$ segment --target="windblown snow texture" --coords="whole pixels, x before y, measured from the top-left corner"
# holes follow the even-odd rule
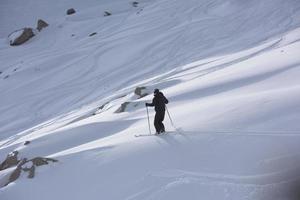
[[[300,83],[300,2],[296,0],[254,0],[250,1],[228,0],[140,0],[134,7],[131,1],[121,0],[30,0],[25,3],[21,0],[0,1],[0,161],[4,160],[7,154],[15,150],[24,158],[44,157],[57,159],[58,162],[37,168],[35,178],[29,179],[23,174],[15,181],[0,189],[0,200],[38,200],[42,196],[44,200],[63,199],[81,200],[108,199],[112,200],[193,199],[240,200],[255,199],[268,200],[299,200],[300,176]],[[179,134],[168,134],[156,137],[134,137],[135,134],[149,134],[145,104],[152,101],[152,90],[159,87],[169,100],[168,109],[176,128],[181,128]],[[7,36],[13,31],[26,27],[36,27],[37,18],[44,20],[50,25],[21,46],[10,47]],[[135,87],[145,87],[148,95],[141,98],[134,93]],[[0,182],[6,180],[12,168],[0,172]],[[165,127],[172,132],[174,128],[166,114]],[[74,8],[77,12],[72,15],[65,14],[68,8]],[[150,110],[150,123],[153,123],[154,111]],[[124,104],[124,112],[115,113]],[[104,16],[107,11],[111,16]]]

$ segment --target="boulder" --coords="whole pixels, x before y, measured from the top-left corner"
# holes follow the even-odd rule
[[[110,16],[112,14],[110,12],[106,11],[104,12],[104,16]]]
[[[93,36],[97,34],[97,32],[92,32],[94,33],[89,34],[89,37]]]
[[[20,177],[22,170],[22,165],[27,162],[26,158],[22,160],[21,160],[19,164],[18,164],[16,169],[12,172],[7,183],[5,184],[7,185],[12,182],[16,180]]]
[[[30,179],[34,178],[35,174],[35,167],[33,164],[31,167],[27,168],[23,168],[24,173],[25,172],[28,172],[28,174],[27,178],[31,178]]]
[[[125,102],[123,103],[122,103],[120,107],[114,112],[116,113],[120,113],[125,112],[125,111],[127,107],[130,103],[131,102]]]
[[[97,109],[93,114],[94,115],[98,114],[103,111],[104,107],[110,103],[111,102],[107,102],[103,104],[99,107]]]
[[[36,157],[34,158],[28,161],[30,161],[34,164],[32,165],[39,166],[46,165],[50,162],[48,161],[54,162],[58,162],[57,160],[50,158]]]
[[[141,98],[148,95],[149,94],[145,91],[146,89],[146,87],[136,87],[135,92],[134,90],[134,94],[138,96],[138,98]]]
[[[19,152],[18,151],[14,151],[10,153],[9,153],[6,158],[0,165],[0,171],[11,167],[14,166],[15,166],[19,163],[18,156]]]
[[[24,28],[13,32],[8,36],[10,43],[11,47],[12,46],[20,45],[24,43],[34,36],[34,34],[32,28]]]
[[[77,12],[75,10],[74,8],[71,8],[67,10],[67,15],[71,15]]]
[[[40,166],[49,164],[49,162],[58,162],[58,160],[50,158],[40,157],[36,157],[32,159],[28,160],[29,159],[25,158],[18,160],[17,155],[18,157],[18,151],[14,151],[8,155],[5,161],[1,163],[0,167],[0,171],[3,173],[0,177],[0,188],[6,186],[10,183],[15,181],[19,178],[22,173],[28,173],[28,178],[34,178],[36,168]],[[10,167],[14,167],[15,168],[10,168]],[[3,170],[7,170],[6,171],[2,171]],[[14,169],[12,170],[9,169]]]
[[[132,1],[132,6],[135,7],[137,7],[139,3],[140,2],[135,1],[133,3]]]
[[[37,23],[37,30],[40,31],[44,28],[50,25],[41,19],[39,19]]]

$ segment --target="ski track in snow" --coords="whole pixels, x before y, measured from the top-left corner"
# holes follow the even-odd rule
[[[46,199],[139,199],[227,199],[234,200],[251,199],[294,200],[299,199],[300,177],[300,147],[299,105],[300,89],[299,81],[300,69],[300,3],[296,0],[275,0],[240,2],[235,0],[183,1],[157,0],[139,1],[137,8],[122,0],[108,1],[104,0],[72,1],[30,1],[25,4],[19,0],[0,2],[0,95],[0,162],[12,151],[17,149],[22,157],[44,156],[57,158],[59,163],[37,169],[36,177],[30,180],[24,175],[13,183],[0,189],[0,199],[40,199],[41,194]],[[175,128],[166,113],[165,123],[167,130],[175,132],[155,137],[133,137],[137,134],[149,134],[144,102],[151,102],[152,94],[139,99],[132,93],[137,86],[146,86],[149,94],[156,88],[160,88],[170,101],[168,105]],[[10,32],[25,26],[33,26],[37,17],[45,19],[50,25],[22,46],[9,47],[5,37]],[[124,113],[113,113],[125,102],[131,102]],[[0,187],[6,180],[10,169],[0,173]],[[64,11],[73,6],[77,11],[74,15],[66,16]],[[104,10],[112,12],[111,16],[103,17]],[[150,120],[154,119],[154,112],[150,110]],[[32,141],[28,146],[23,145],[25,141]],[[89,38],[94,31],[98,33]],[[34,192],[29,188],[37,188]]]

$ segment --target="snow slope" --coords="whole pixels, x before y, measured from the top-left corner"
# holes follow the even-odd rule
[[[0,161],[10,152],[17,149],[23,157],[43,156],[58,159],[59,163],[38,168],[35,179],[27,179],[25,175],[0,190],[1,199],[56,199],[263,199],[299,199],[300,177],[300,124],[299,84],[300,66],[300,3],[296,0],[255,0],[244,2],[233,0],[159,0],[139,1],[138,7],[133,7],[130,1],[121,0],[57,1],[29,1],[25,6],[20,0],[0,1],[0,94]],[[172,127],[167,115],[164,123],[171,134],[159,136],[134,137],[135,134],[148,134],[147,118],[144,103],[152,100],[152,94],[139,99],[132,93],[137,86],[146,86],[151,93],[154,88],[160,88],[170,101],[168,108],[176,127]],[[9,47],[6,37],[11,31],[27,26],[34,26],[38,18],[44,18],[50,25],[24,45],[16,47]],[[125,113],[114,113],[125,102],[132,102]],[[78,12],[67,17],[64,11],[73,6]],[[104,10],[112,12],[111,16],[103,17]],[[32,141],[27,147],[22,144],[26,141]],[[150,110],[150,119],[154,118],[154,112]],[[88,36],[94,32],[98,33],[93,36]]]

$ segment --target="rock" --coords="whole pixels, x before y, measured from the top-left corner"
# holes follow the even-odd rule
[[[104,16],[110,16],[112,14],[110,12],[106,11],[104,12]]]
[[[5,185],[5,186],[12,182],[16,180],[20,177],[22,169],[21,166],[27,161],[26,158],[22,160],[21,161],[18,165],[17,167],[12,173],[9,178],[9,180]]]
[[[143,8],[142,8],[136,13],[139,14],[143,11]]]
[[[29,167],[29,171],[28,178],[34,178],[35,172],[35,166],[33,165],[30,169]]]
[[[32,28],[24,28],[13,32],[8,36],[10,43],[11,47],[12,46],[20,45],[24,43],[34,36],[34,34]]]
[[[38,166],[47,165],[48,163],[48,161],[57,162],[58,162],[57,160],[49,158],[37,157],[30,160],[31,162],[32,160],[33,165]]]
[[[133,92],[138,96],[140,96],[137,98],[141,98],[148,95],[148,93],[144,91],[142,91],[146,89],[146,87],[136,87],[135,91]]]
[[[57,162],[59,161],[51,158],[37,157],[36,157],[30,160],[27,160],[27,158],[25,158],[20,161],[17,160],[18,151],[14,151],[8,155],[6,159],[0,166],[0,171],[9,168],[13,166],[18,166],[9,174],[7,175],[10,177],[6,179],[4,183],[0,185],[0,188],[6,186],[10,183],[13,182],[19,178],[22,172],[28,172],[28,178],[34,178],[35,174],[35,171],[38,166],[46,165],[50,162]]]
[[[96,35],[97,33],[98,32],[94,32],[89,35],[90,37]]]
[[[127,106],[131,103],[129,102],[125,102],[121,104],[120,108],[119,108],[114,112],[117,113],[121,113],[125,111]]]
[[[35,174],[35,165],[30,166],[32,167],[23,168],[24,173],[25,172],[28,172],[28,176],[26,177],[30,178],[34,178]]]
[[[9,75],[7,75],[3,78],[5,79],[9,78]]]
[[[139,2],[134,1],[133,3],[132,1],[132,6],[135,7],[137,7]]]
[[[67,15],[71,15],[77,12],[75,10],[74,8],[71,8],[67,10]]]
[[[41,19],[39,19],[37,23],[37,30],[40,31],[44,28],[50,25]]]
[[[95,114],[100,111],[104,109],[105,106],[109,104],[109,102],[107,102],[103,104],[99,107],[98,108]]]
[[[17,167],[12,173],[10,176],[8,182],[4,185],[6,186],[10,183],[16,180],[20,177],[21,172],[21,168],[19,168]]]
[[[109,102],[107,102],[105,103],[98,108],[98,110],[102,110]]]
[[[19,163],[18,156],[19,152],[18,151],[14,151],[10,153],[9,153],[6,158],[0,165],[0,171],[11,167],[14,166],[15,166]]]
[[[26,141],[25,140],[24,145],[26,145],[30,144],[30,141]]]

